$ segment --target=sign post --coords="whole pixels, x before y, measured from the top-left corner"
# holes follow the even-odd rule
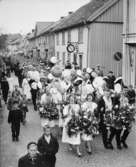
[[[117,73],[119,76],[119,68],[120,62],[122,58],[122,53],[120,52],[116,52],[114,55],[114,60],[117,61]]]
[[[79,49],[78,48],[78,42],[68,42],[67,47],[66,46],[67,51],[69,54],[73,53],[73,62],[75,68],[77,64],[77,54]]]

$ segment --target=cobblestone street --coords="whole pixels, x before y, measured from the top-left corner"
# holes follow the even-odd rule
[[[84,150],[84,146],[82,143],[82,147],[83,157],[81,158],[76,157],[75,153],[67,150],[67,147],[64,143],[63,145],[59,139],[60,146],[59,153],[58,151],[57,158],[57,162],[56,167],[89,167],[87,166],[95,167],[127,167],[136,167],[136,133],[135,135],[136,128],[133,128],[133,130],[128,139],[129,149],[126,150],[124,149],[120,151],[115,148],[113,151],[104,149],[101,141],[101,137],[99,136],[94,139],[93,146],[93,154],[91,155],[87,155],[86,151]],[[10,125],[8,125],[7,120],[8,111],[7,110],[3,103],[3,109],[1,112],[1,135],[0,139],[1,149],[1,167],[17,167],[17,164],[18,158],[26,153],[26,144],[30,141],[37,141],[37,139],[41,136],[42,132],[41,126],[40,123],[40,119],[38,113],[33,111],[31,104],[29,107],[29,112],[27,115],[27,122],[25,126],[22,125],[21,128],[20,140],[18,143],[16,142],[13,143],[11,138]]]

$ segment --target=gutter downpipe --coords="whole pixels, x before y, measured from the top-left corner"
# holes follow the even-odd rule
[[[86,26],[88,30],[87,44],[87,67],[89,67],[89,51],[90,39],[89,41],[90,37],[90,24],[86,24],[88,25]]]
[[[129,69],[127,68],[129,64],[127,56],[127,35],[129,27],[128,28],[129,23],[128,25],[129,19],[129,15],[128,13],[129,9],[128,11],[129,7],[129,0],[124,0],[123,11],[123,21],[124,19],[123,23],[124,21],[123,32],[124,36],[123,43],[123,65],[122,63],[123,70],[122,68],[123,72],[123,80],[126,81],[124,82],[128,84],[128,79],[127,81],[128,77],[131,81],[131,76],[132,75],[128,76],[128,71],[125,71]]]

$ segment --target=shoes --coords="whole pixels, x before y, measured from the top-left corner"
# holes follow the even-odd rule
[[[123,147],[127,149],[128,147],[127,143],[125,141],[121,141],[121,142],[123,146]]]
[[[104,148],[107,149],[108,149],[108,144],[104,144]]]
[[[34,110],[37,111],[37,106],[34,106]]]
[[[107,149],[109,149],[113,150],[114,148],[112,144],[110,142],[107,146]]]
[[[117,149],[121,150],[122,148],[120,144],[119,146],[118,144]]]
[[[16,137],[16,141],[19,141],[19,137]]]
[[[13,138],[12,136],[12,140],[13,142],[16,141],[14,136]]]
[[[78,157],[81,157],[82,155],[79,151],[77,154]]]
[[[93,152],[88,150],[87,152],[89,155],[93,154],[91,153]]]

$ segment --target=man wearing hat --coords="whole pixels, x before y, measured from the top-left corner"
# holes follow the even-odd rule
[[[114,90],[114,82],[116,78],[115,77],[113,72],[111,71],[109,71],[107,78],[106,82],[107,80],[107,87],[110,89]]]
[[[47,167],[55,167],[56,160],[56,156],[55,156],[58,151],[59,147],[59,144],[56,138],[52,136],[51,131],[50,125],[47,123],[46,122],[43,126],[43,135],[39,138],[38,143],[38,151],[41,153],[43,162],[44,162],[44,166]]]

